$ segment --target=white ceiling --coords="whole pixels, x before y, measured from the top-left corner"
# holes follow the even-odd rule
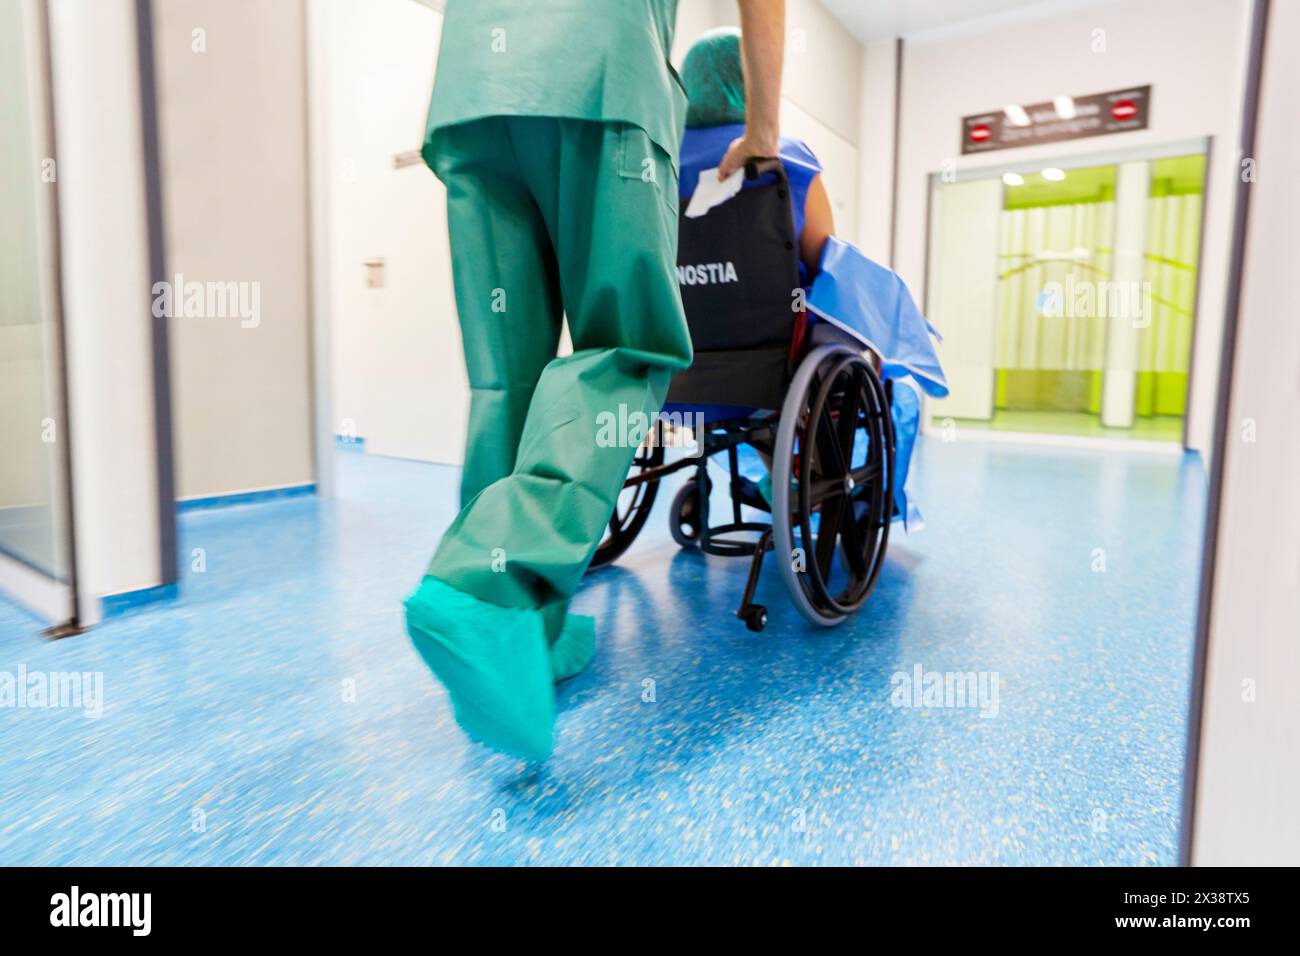
[[[1058,11],[1062,7],[1090,6],[1089,0],[820,0],[824,5],[847,29],[864,42],[874,40],[911,35],[987,17],[993,20],[1038,14],[1043,15]]]

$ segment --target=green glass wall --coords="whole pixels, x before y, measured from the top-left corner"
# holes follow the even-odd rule
[[[1203,154],[1157,160],[1152,163],[1151,189],[1148,204],[1145,280],[1151,287],[1152,316],[1150,325],[1142,329],[1139,340],[1139,364],[1136,406],[1139,417],[1185,417],[1189,365],[1193,332],[1206,162]]]

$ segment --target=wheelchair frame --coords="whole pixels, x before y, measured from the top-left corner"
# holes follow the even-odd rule
[[[754,600],[767,552],[782,551],[781,572],[792,599],[805,618],[820,626],[838,625],[866,602],[883,566],[894,509],[895,444],[891,412],[892,383],[883,381],[863,353],[841,344],[807,345],[802,321],[793,322],[791,370],[778,413],[764,417],[742,416],[709,422],[695,439],[701,446],[699,455],[666,462],[661,419],[637,452],[623,490],[633,492],[623,508],[620,500],[590,566],[593,570],[613,562],[628,549],[646,523],[664,477],[693,468],[696,472],[675,495],[669,520],[672,536],[680,546],[723,557],[751,557],[751,565],[737,614],[752,632],[767,626],[768,610]],[[710,458],[727,452],[731,521],[710,525]],[[753,481],[740,475],[738,448],[745,443],[771,457],[772,500],[769,504]],[[788,185],[779,159],[747,163],[747,178],[774,174],[780,199],[788,197]],[[744,506],[773,515],[770,523],[744,520]],[[842,589],[832,585],[837,557],[847,583]],[[733,540],[736,534],[758,534],[756,540]],[[862,465],[854,465],[859,448],[864,452]],[[671,402],[691,405],[691,400],[672,397]]]
[[[661,480],[686,469],[696,472],[675,495],[669,518],[673,538],[680,546],[723,557],[751,557],[750,570],[736,615],[753,631],[761,631],[768,623],[767,607],[754,601],[766,553],[779,549],[790,558],[779,563],[792,599],[805,618],[823,627],[839,624],[866,602],[882,567],[893,517],[894,435],[889,411],[892,389],[857,352],[842,346],[824,346],[813,351],[799,367],[808,369],[798,391],[790,389],[781,417],[718,420],[705,426],[700,455],[667,462],[659,422],[655,434],[638,452],[623,488],[634,492],[626,508],[615,508],[608,533],[590,564],[593,570],[615,562],[631,545],[650,516]],[[752,481],[740,474],[738,448],[744,444],[772,452],[773,502],[769,505]],[[726,452],[732,520],[722,524],[710,524],[712,482],[708,474],[708,461]],[[850,409],[852,386],[836,385],[850,371],[874,396],[863,409]],[[850,584],[835,594],[829,585],[831,563],[837,553],[850,568]],[[851,467],[859,431],[867,431],[867,460],[860,467]],[[744,520],[743,506],[774,515],[771,523]],[[802,442],[809,421],[816,422],[816,439]],[[730,539],[738,533],[758,533],[753,542]],[[813,482],[798,483],[797,473],[816,475]],[[792,479],[793,493],[782,494],[783,481]],[[836,528],[829,537],[821,532],[827,522]],[[818,528],[812,528],[812,515],[819,515]],[[796,410],[799,405],[809,406],[802,415]]]

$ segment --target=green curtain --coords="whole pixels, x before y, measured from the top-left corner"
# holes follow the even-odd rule
[[[1106,319],[1073,308],[1074,291],[1081,282],[1103,282],[1110,279],[1114,201],[1077,202],[1007,209],[1002,213],[996,350],[998,408],[1098,412],[1106,350]]]

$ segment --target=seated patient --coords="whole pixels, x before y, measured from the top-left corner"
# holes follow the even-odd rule
[[[873,263],[849,243],[835,237],[831,204],[821,176],[822,166],[806,143],[782,136],[778,152],[789,181],[794,228],[798,237],[800,284],[809,291],[809,310],[815,314],[810,333],[812,342],[835,341],[868,350],[873,366],[895,382],[892,412],[897,447],[895,477],[896,512],[909,531],[921,528],[920,513],[907,490],[911,452],[920,428],[920,389],[942,398],[948,391],[931,339],[932,328],[915,307],[901,280],[891,271]],[[745,93],[740,30],[726,26],[702,34],[689,49],[680,74],[688,97],[688,112],[680,159],[679,196],[686,200],[694,194],[701,174],[718,166],[733,141],[744,135]],[[758,492],[771,503],[770,474],[758,483]],[[745,181],[745,189],[758,183]],[[843,331],[846,325],[858,331]]]

